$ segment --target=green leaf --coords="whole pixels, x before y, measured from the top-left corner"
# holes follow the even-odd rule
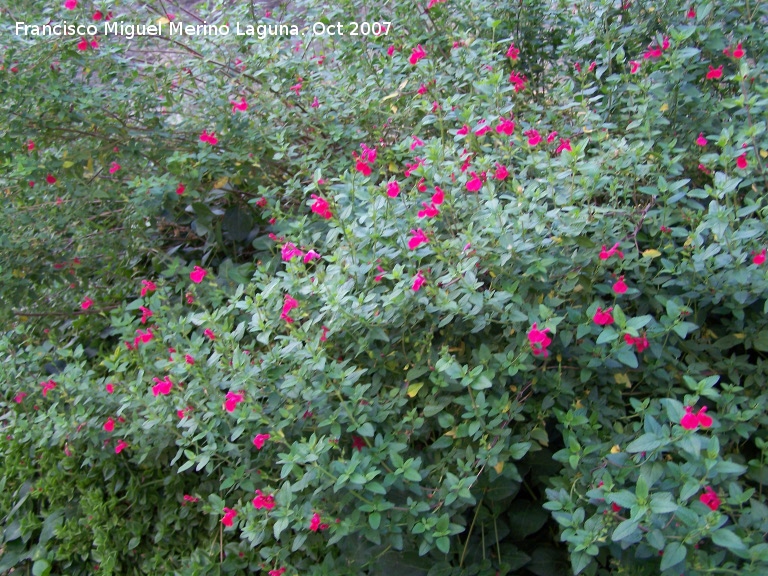
[[[642,435],[633,441],[626,447],[625,451],[629,453],[636,453],[652,451],[663,445],[664,443],[659,437],[654,434],[647,433]]]
[[[576,576],[582,572],[593,560],[591,556],[590,556],[584,552],[576,552],[571,554],[571,563],[574,576]]]
[[[618,542],[632,535],[638,531],[638,527],[639,521],[636,519],[628,519],[623,521],[617,526],[612,535],[612,539],[614,542]]]
[[[33,576],[49,576],[51,569],[51,564],[46,560],[41,559],[34,562],[32,568],[32,572]]]
[[[685,560],[687,553],[687,549],[685,545],[679,542],[671,542],[664,548],[660,566],[660,570],[663,571],[673,567],[681,563]]]
[[[733,532],[726,529],[719,529],[711,534],[711,539],[713,543],[726,549],[739,550],[747,550],[747,545]]]
[[[623,347],[617,352],[616,357],[620,362],[629,367],[634,368],[638,368],[638,363],[637,356],[631,348],[627,347]]]
[[[374,512],[368,517],[370,527],[374,530],[378,530],[381,522],[381,514],[378,512]]]
[[[635,493],[638,500],[643,501],[647,500],[649,493],[649,487],[645,476],[640,475],[637,481]]]
[[[134,536],[128,541],[127,546],[127,550],[131,550],[135,549],[139,545],[141,541],[141,537]]]
[[[612,342],[618,339],[618,334],[612,327],[607,327],[602,330],[595,343],[599,345]]]
[[[450,547],[450,541],[448,537],[440,537],[435,540],[438,549],[445,554],[449,553]]]
[[[658,514],[672,513],[677,511],[678,505],[673,501],[671,493],[656,493],[651,496],[650,508],[652,512]]]
[[[231,239],[237,242],[241,242],[247,239],[253,227],[253,219],[248,209],[236,205],[229,208],[225,214],[222,223],[222,230],[228,234]]]

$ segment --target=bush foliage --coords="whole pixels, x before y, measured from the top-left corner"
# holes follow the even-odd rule
[[[0,216],[2,435],[0,573],[79,574],[449,574],[764,574],[768,568],[766,478],[766,353],[768,349],[766,250],[768,5],[755,2],[490,2],[371,3],[306,1],[272,11],[248,5],[201,7],[206,23],[231,26],[230,35],[38,38],[17,33],[8,21],[2,61],[2,212]],[[95,14],[137,24],[200,23],[194,13],[158,1],[124,6],[82,1],[10,7],[13,22],[92,21]],[[237,36],[234,23],[298,26],[391,22],[385,34]]]

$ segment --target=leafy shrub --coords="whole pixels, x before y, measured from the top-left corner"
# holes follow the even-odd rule
[[[99,47],[82,50],[69,38],[50,65],[49,44],[16,35],[4,58],[6,193],[10,199],[2,227],[4,298],[13,302],[0,367],[5,393],[1,508],[5,522],[0,570],[29,566],[34,574],[63,573],[194,574],[253,571],[320,574],[564,574],[700,574],[719,570],[761,575],[768,565],[764,506],[766,301],[765,245],[766,109],[764,7],[723,3],[681,8],[670,3],[621,6],[607,2],[504,5],[446,2],[429,7],[303,2],[301,14],[272,14],[265,22],[391,21],[389,35],[329,39],[235,36],[98,40]],[[248,6],[210,12],[208,22],[248,21]],[[134,15],[136,22],[167,17],[160,5]],[[42,18],[39,8],[17,18]]]

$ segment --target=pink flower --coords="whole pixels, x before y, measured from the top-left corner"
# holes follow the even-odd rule
[[[389,57],[393,56],[395,49],[394,45],[390,45],[387,50],[387,53]]]
[[[157,384],[151,388],[154,396],[162,395],[166,395],[170,394],[173,384],[169,377],[167,375],[163,381],[158,378],[153,378],[153,381]]]
[[[644,59],[654,59],[662,57],[662,51],[661,47],[655,46],[657,47],[649,47],[643,55]]]
[[[204,331],[204,335],[211,340],[215,340],[215,334],[211,329],[207,329],[205,330]]]
[[[479,176],[474,172],[469,173],[474,177],[467,182],[466,187],[469,192],[477,192],[481,189],[482,185],[482,181]]]
[[[615,321],[611,313],[613,307],[606,309],[604,312],[601,307],[598,307],[593,317],[593,321],[597,324],[603,326],[612,324]]]
[[[756,254],[753,252],[754,255],[752,260],[753,264],[758,265],[762,265],[766,260],[767,249],[766,251],[765,247],[762,251]]]
[[[220,522],[225,526],[231,527],[233,524],[233,520],[237,515],[237,511],[226,507],[223,508],[224,516]]]
[[[621,259],[625,258],[623,252],[618,249],[620,243],[616,243],[610,250],[606,250],[606,246],[602,245],[601,251],[599,257],[602,260],[607,260],[616,253]]]
[[[707,145],[707,141],[703,134],[704,133],[700,133],[695,143],[699,146],[703,147]]]
[[[281,250],[281,256],[283,261],[289,261],[297,256],[300,257],[304,256],[304,253],[295,246],[295,244],[289,242],[285,244]]]
[[[641,63],[637,61],[632,60],[631,62],[630,60],[630,73],[635,75],[638,71],[641,65]]]
[[[213,146],[217,144],[218,140],[215,135],[215,131],[209,134],[207,130],[203,130],[203,131],[199,138],[201,142],[207,143]]]
[[[180,183],[177,188],[176,190],[176,194],[178,195],[182,195],[184,193],[185,189],[185,185],[182,183]]]
[[[47,183],[51,184],[55,184],[57,180],[53,175],[49,174],[48,174],[46,178]]]
[[[371,168],[366,163],[361,160],[358,160],[355,167],[356,170],[365,176],[370,176],[371,172]]]
[[[457,132],[457,135],[466,135],[469,133],[469,129],[468,125],[464,124]]]
[[[443,190],[439,187],[435,185],[435,192],[432,197],[431,202],[435,207],[443,203],[444,199],[444,194]]]
[[[687,430],[696,430],[698,426],[705,428],[709,428],[712,424],[712,418],[705,414],[707,409],[706,406],[701,408],[697,414],[693,415],[693,407],[689,406],[685,406],[685,415],[681,418],[680,425]]]
[[[187,354],[185,356],[185,362],[190,365],[194,365],[195,363],[195,359],[191,355]]]
[[[332,212],[330,211],[328,202],[324,199],[312,193],[311,197],[316,200],[311,207],[312,212],[316,213],[325,219],[330,219],[332,216]]]
[[[230,413],[234,411],[238,404],[244,400],[244,395],[240,393],[228,392],[226,396],[226,400],[224,404],[225,410]]]
[[[412,288],[413,291],[418,291],[423,285],[426,281],[423,276],[421,271],[418,271],[416,275],[413,279]]]
[[[704,493],[699,498],[700,502],[707,506],[713,511],[717,510],[721,504],[721,502],[717,495],[711,487],[707,486]]]
[[[738,168],[743,170],[747,168],[748,167],[748,163],[746,153],[743,153],[737,158],[736,163]]]
[[[303,259],[305,264],[315,259],[317,259],[321,258],[321,255],[313,250],[309,250],[306,254]]]
[[[107,421],[103,424],[103,429],[108,432],[112,432],[114,429],[115,423],[112,417],[109,417]]]
[[[499,180],[503,180],[508,177],[509,173],[506,167],[496,162],[496,169],[494,177]]]
[[[419,61],[427,56],[420,43],[416,48],[414,48],[410,57],[409,58],[409,63],[413,65],[417,64]]]
[[[415,148],[424,146],[424,142],[416,136],[412,136],[412,142],[410,148],[412,152]]]
[[[117,162],[113,161],[110,166],[109,171],[110,174],[113,174],[118,171],[121,167]]]
[[[281,576],[286,572],[286,568],[282,567],[279,569],[275,569],[271,570],[268,572],[268,576]]]
[[[596,68],[596,62],[592,61],[594,62],[591,62],[588,68],[588,72],[592,73],[591,72]]]
[[[33,151],[35,147],[35,143],[31,140],[28,140],[27,143],[27,147],[28,151]]]
[[[427,188],[426,184],[425,183],[425,178],[422,177],[419,181],[416,186],[418,191],[421,192],[425,192]]]
[[[230,101],[230,104],[232,104],[232,112],[234,113],[237,111],[245,111],[248,109],[248,105],[244,97],[241,97],[241,101],[239,103],[234,101]]]
[[[519,55],[520,51],[519,49],[515,47],[514,42],[513,42],[508,49],[505,56],[513,60],[517,60]]]
[[[556,149],[555,154],[561,154],[564,150],[573,151],[569,139],[561,138],[559,140],[559,144]]]
[[[374,280],[376,282],[380,282],[385,274],[386,274],[386,271],[379,265],[376,266],[377,270],[381,273],[375,277]]]
[[[115,387],[114,389],[114,384],[110,383],[107,383],[105,387],[107,393],[111,394],[114,393]]]
[[[574,67],[577,72],[581,73],[582,70],[581,67],[580,63],[576,62],[575,64],[574,62]]]
[[[327,335],[329,331],[329,330],[324,324],[321,328],[322,333],[320,339],[321,343],[327,341]]]
[[[315,532],[320,531],[327,529],[330,525],[321,523],[321,518],[318,513],[314,513],[310,523],[310,530]]]
[[[142,312],[141,324],[145,324],[148,318],[152,316],[153,316],[153,312],[149,309],[143,306],[140,306],[140,309]]]
[[[128,443],[123,440],[120,440],[117,445],[116,445],[114,450],[116,454],[117,454],[121,453],[124,449],[128,447]]]
[[[92,17],[94,21],[98,21],[102,19],[103,18],[103,14],[100,10],[96,10],[93,15]]]
[[[545,334],[550,331],[547,327],[542,330],[538,330],[537,323],[533,323],[527,335],[532,351],[535,356],[543,355],[546,358],[549,354],[547,347],[551,344],[552,340]]]
[[[142,280],[142,284],[143,286],[141,290],[141,296],[144,297],[148,292],[152,292],[156,290],[156,286],[152,281],[146,280]]]
[[[66,0],[64,3],[64,7],[69,10],[73,10],[76,9],[77,5],[77,0]]]
[[[538,145],[542,140],[541,136],[536,129],[531,129],[523,133],[528,139],[528,146],[534,147]]]
[[[203,269],[199,266],[195,266],[193,270],[190,273],[190,277],[191,281],[197,284],[201,283],[207,274],[207,271]]]
[[[613,291],[618,294],[623,294],[627,291],[628,287],[624,281],[624,276],[621,276],[612,286]]]
[[[483,135],[490,130],[490,128],[487,124],[483,123],[486,121],[481,121],[481,123],[475,128],[474,133],[477,137],[479,137]]]
[[[299,306],[298,301],[286,294],[284,298],[284,303],[281,315],[281,319],[285,320],[289,323],[293,323],[294,319],[289,316],[288,313]]]
[[[258,449],[262,449],[266,441],[270,439],[270,434],[258,434],[254,437],[253,442],[254,446]]]
[[[732,53],[733,58],[737,59],[741,59],[744,55],[744,52],[742,47],[742,43],[739,43]]]
[[[23,392],[19,392],[14,398],[14,400],[15,402],[20,404],[27,395],[27,393]]]
[[[290,90],[294,92],[298,97],[302,88],[302,81],[300,81],[294,85],[290,87]]]
[[[698,166],[698,169],[708,175],[711,175],[711,170],[708,169],[704,164],[700,163]]]
[[[686,16],[688,19],[692,19],[696,18],[696,12],[694,8],[695,7],[690,7],[686,15]]]
[[[274,495],[264,495],[260,490],[256,490],[256,497],[252,500],[253,506],[257,509],[263,509],[272,510],[275,506]]]
[[[77,49],[80,51],[86,51],[88,48],[88,41],[83,36],[80,41],[77,45]]]
[[[499,123],[496,127],[496,132],[500,134],[511,135],[514,131],[515,127],[515,123],[510,119],[505,119],[501,118]]]
[[[185,494],[184,496],[183,494],[183,500],[186,502],[196,503],[200,500],[199,498],[189,495]]]
[[[696,415],[698,420],[698,424],[703,428],[708,428],[713,424],[712,418],[705,414],[707,410],[707,406],[703,406]]]
[[[514,86],[515,93],[517,93],[525,89],[525,85],[528,79],[523,75],[518,75],[513,71],[510,75],[509,80]]]
[[[389,197],[394,198],[398,196],[400,192],[399,184],[395,181],[388,183],[386,192]]]
[[[84,301],[81,304],[81,309],[84,310],[88,310],[93,304],[94,303],[90,298],[86,297]]]
[[[412,235],[408,243],[409,249],[413,250],[419,247],[421,244],[428,243],[429,239],[428,238],[421,228],[409,231]]]
[[[723,72],[723,67],[722,65],[715,69],[712,65],[709,65],[709,69],[706,75],[706,79],[721,79]]]
[[[546,140],[548,144],[553,142],[556,137],[557,137],[558,133],[557,131],[554,131],[547,135],[547,136]]]
[[[318,108],[320,105],[320,103],[317,97],[316,95],[313,99],[312,103],[309,105],[314,108]]]
[[[642,336],[635,338],[628,334],[624,334],[624,339],[626,343],[631,346],[634,345],[638,353],[641,353],[650,346],[646,336]]]
[[[136,330],[137,335],[134,339],[134,347],[137,348],[140,341],[142,343],[147,343],[153,338],[153,334],[150,326],[145,333],[141,329]]]
[[[422,202],[423,210],[418,211],[418,218],[433,218],[439,214],[439,210],[433,205],[429,205],[425,202]]]

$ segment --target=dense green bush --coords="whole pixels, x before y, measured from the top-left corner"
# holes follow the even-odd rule
[[[4,519],[0,572],[22,568],[36,574],[386,574],[647,574],[764,573],[768,567],[765,506],[767,309],[766,222],[768,88],[764,5],[588,2],[446,2],[431,5],[300,2],[298,13],[253,14],[254,7],[212,7],[207,23],[392,22],[388,34],[337,38],[220,36],[115,37],[42,39],[10,33],[0,76],[3,100],[0,236],[4,332],[0,339],[3,421],[0,511]],[[59,6],[12,9],[15,21],[87,20],[107,5],[80,1],[72,13]],[[159,1],[120,19],[136,23],[171,22]],[[192,14],[178,9],[172,21],[195,22]]]

